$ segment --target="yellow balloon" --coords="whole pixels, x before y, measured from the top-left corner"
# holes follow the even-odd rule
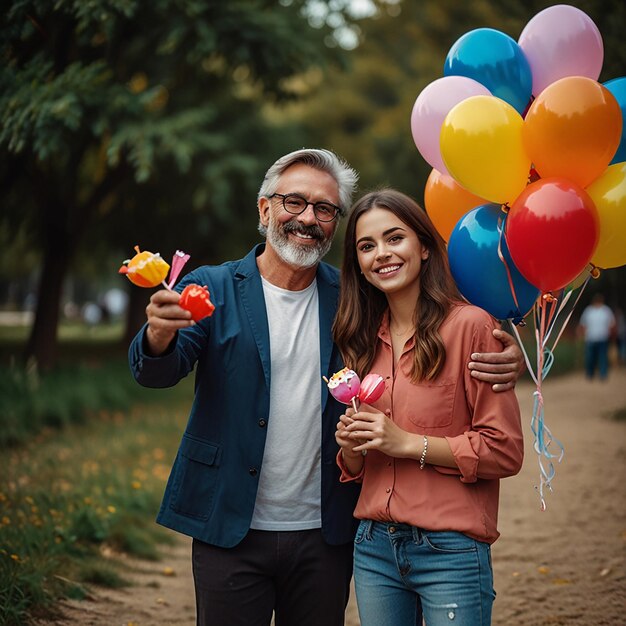
[[[609,166],[599,178],[585,189],[594,202],[599,216],[600,230],[599,242],[591,261],[596,266],[604,269],[618,267],[626,264],[626,162],[621,162]]]
[[[479,95],[467,98],[453,107],[445,118],[440,135],[440,148],[443,160],[449,172],[460,185],[476,195],[496,203],[512,203],[527,184],[531,162],[524,149],[522,137],[523,119],[511,105],[494,96]]]

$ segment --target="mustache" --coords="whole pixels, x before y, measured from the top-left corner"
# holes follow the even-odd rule
[[[284,223],[282,227],[284,232],[289,233],[299,233],[320,240],[324,240],[324,233],[319,225],[309,225],[301,224],[294,220]]]

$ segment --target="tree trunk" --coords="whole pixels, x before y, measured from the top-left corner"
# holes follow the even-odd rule
[[[146,321],[145,309],[149,301],[149,298],[152,292],[151,290],[134,287],[130,290],[130,294],[127,311],[125,332],[122,341],[124,346],[128,346],[136,334]]]
[[[58,232],[56,237],[49,237],[44,255],[34,322],[24,355],[27,362],[32,358],[41,370],[50,370],[56,363],[58,348],[57,334],[63,283],[68,267],[71,255],[68,243]]]

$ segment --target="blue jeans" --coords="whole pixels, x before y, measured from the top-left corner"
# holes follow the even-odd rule
[[[585,368],[587,378],[592,379],[597,368],[601,380],[606,380],[608,373],[608,356],[609,340],[604,341],[587,341],[585,347]]]
[[[422,615],[427,626],[490,626],[492,606],[495,596],[489,544],[477,541],[461,533],[452,531],[432,532],[404,524],[384,523],[365,520],[360,523],[355,539],[354,558],[354,579],[361,626],[422,626]]]

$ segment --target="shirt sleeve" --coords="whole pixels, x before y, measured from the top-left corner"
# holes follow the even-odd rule
[[[471,429],[460,435],[446,438],[458,465],[461,482],[472,483],[479,479],[498,479],[513,475],[520,471],[523,459],[523,437],[519,406],[514,390],[494,393],[490,384],[477,380],[470,375],[470,370],[466,366],[463,373],[466,398],[472,416]],[[491,335],[496,322],[490,321],[474,326],[470,352],[500,352],[503,346]]]
[[[340,478],[340,483],[352,482],[361,483],[363,478],[365,463],[363,463],[361,470],[357,475],[352,475],[347,468],[345,464],[341,450],[339,450],[336,459],[337,464],[341,471]]]

